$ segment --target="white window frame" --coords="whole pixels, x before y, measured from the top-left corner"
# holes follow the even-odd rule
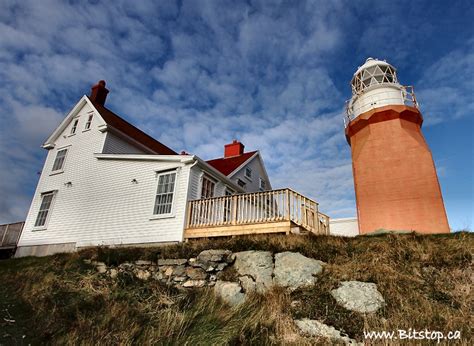
[[[150,220],[167,218],[171,218],[175,216],[175,210],[177,195],[177,188],[178,183],[179,173],[177,169],[161,171],[156,171],[156,182],[153,197],[152,216],[151,214]],[[157,198],[160,177],[166,175],[170,174],[175,174],[175,179],[174,183],[172,199],[170,211],[169,213],[161,214],[155,214],[156,196]]]
[[[71,128],[70,135],[71,136],[76,134],[79,123],[79,118],[74,118],[73,120],[73,124]]]
[[[66,162],[67,157],[69,152],[70,146],[65,146],[67,147],[62,147],[57,149],[56,154],[54,158],[53,164],[51,169],[51,173],[50,175],[58,174],[59,173],[63,173]],[[61,168],[54,170],[54,168],[58,155],[59,152],[63,151],[64,149],[66,152],[64,156],[64,157]]]
[[[215,197],[216,187],[216,181],[209,176],[210,175],[203,174],[202,179],[201,177],[200,195],[200,199],[209,198]],[[208,182],[212,183],[212,196],[207,197],[203,197],[203,192],[204,182],[205,180],[210,181]]]
[[[34,231],[45,230],[47,229],[54,205],[56,197],[57,191],[58,190],[53,190],[55,191],[49,191],[42,193],[41,192],[39,204],[35,219],[34,220],[33,229]],[[36,226],[41,210],[41,206],[43,203],[44,196],[52,195],[51,201],[49,207],[47,211],[46,217],[43,225],[40,225]]]
[[[91,113],[90,113],[86,116],[88,116],[86,123],[85,123],[83,132],[85,131],[89,131],[91,128],[92,121],[93,119],[93,115],[95,114]]]

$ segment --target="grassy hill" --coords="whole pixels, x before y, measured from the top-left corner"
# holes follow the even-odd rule
[[[472,322],[472,296],[474,234],[463,232],[450,235],[421,236],[412,234],[367,236],[350,239],[325,236],[257,236],[207,241],[197,241],[167,247],[155,248],[88,249],[75,254],[63,254],[40,258],[13,259],[0,261],[0,344],[84,343],[89,344],[248,344],[328,344],[323,340],[317,340],[299,335],[292,321],[296,318],[318,319],[343,331],[359,341],[363,341],[363,331],[373,331],[408,329],[439,331],[461,331],[462,344],[473,344],[470,329]],[[253,295],[241,307],[231,308],[215,297],[211,289],[177,290],[151,280],[145,282],[137,279],[120,277],[114,280],[98,273],[93,266],[84,263],[84,259],[94,259],[112,265],[137,259],[154,260],[161,258],[190,258],[205,249],[292,251],[329,263],[315,286],[290,293],[280,288],[264,295]],[[374,315],[365,316],[346,310],[338,305],[328,292],[344,280],[358,280],[376,283],[386,302],[386,306]]]

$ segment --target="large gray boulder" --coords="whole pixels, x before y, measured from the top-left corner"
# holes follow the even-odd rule
[[[324,262],[303,256],[299,253],[291,252],[284,252],[275,254],[275,263],[273,283],[276,285],[286,287],[291,290],[294,290],[301,287],[313,285],[316,281],[316,276],[322,272]]]
[[[240,276],[249,276],[255,283],[257,292],[262,293],[271,288],[272,284],[273,260],[272,253],[265,251],[243,251],[243,252],[234,253],[235,259],[234,267],[239,275]]]
[[[245,299],[245,295],[242,291],[242,287],[238,283],[225,281],[217,281],[214,287],[214,291],[216,295],[220,297],[231,306],[235,306],[243,303]]]
[[[379,292],[375,283],[371,283],[355,281],[345,281],[340,283],[340,287],[331,291],[331,294],[340,305],[349,310],[361,313],[371,313],[376,311],[384,305],[385,301],[381,293]]]
[[[355,340],[350,338],[333,327],[316,320],[307,319],[303,319],[294,321],[296,325],[299,329],[301,333],[307,335],[317,337],[323,337],[336,342],[342,342],[346,344],[360,344]]]

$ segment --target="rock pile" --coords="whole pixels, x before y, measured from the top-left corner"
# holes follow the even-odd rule
[[[186,288],[210,286],[214,286],[224,268],[233,263],[235,258],[230,250],[207,250],[200,253],[196,258],[184,259],[158,259],[156,262],[152,261],[140,260],[133,262],[126,262],[122,263],[116,267],[107,266],[105,263],[85,260],[86,262],[94,265],[99,273],[107,275],[114,279],[120,274],[131,275],[141,280],[156,280],[169,285]]]

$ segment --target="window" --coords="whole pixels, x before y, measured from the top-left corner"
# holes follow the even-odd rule
[[[73,125],[71,129],[71,135],[76,133],[77,126],[79,121],[79,119],[75,119]]]
[[[66,157],[67,151],[67,149],[62,149],[58,151],[54,162],[53,165],[52,171],[54,172],[62,170],[64,166],[64,162]]]
[[[85,130],[86,130],[90,129],[93,116],[93,114],[90,114],[86,123],[85,124]]]
[[[239,179],[238,178],[237,183],[238,185],[243,188],[247,185],[246,184],[243,180]]]
[[[259,180],[259,186],[260,190],[265,190],[266,186],[266,184],[265,179],[264,181],[261,177]]]
[[[50,192],[42,195],[42,199],[40,207],[34,227],[44,227],[46,224],[54,195],[54,192]]]
[[[214,196],[214,192],[215,182],[209,179],[208,177],[204,176],[202,180],[201,198],[210,198]]]
[[[245,175],[247,178],[251,178],[252,176],[252,170],[250,168],[246,168],[245,171]]]
[[[176,176],[176,172],[169,173],[164,173],[159,175],[158,180],[158,184],[154,208],[154,215],[161,215],[170,214],[172,211],[173,200],[175,184]]]

